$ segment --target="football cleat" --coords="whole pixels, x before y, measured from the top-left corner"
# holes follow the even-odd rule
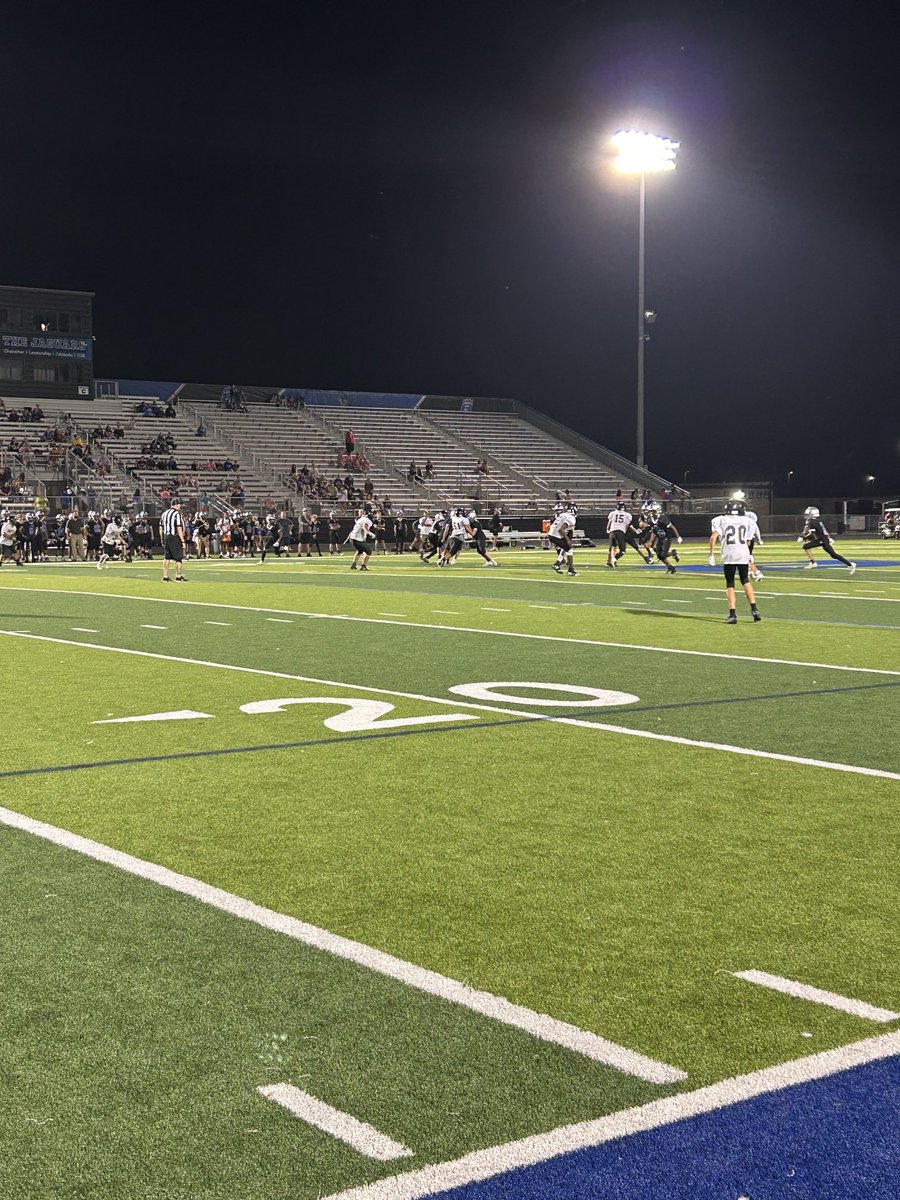
[[[732,625],[737,625],[737,618],[735,614],[730,614],[727,618],[725,623]]]
[[[762,618],[761,614],[757,610],[753,610],[752,614],[754,622],[761,622]]]
[[[562,569],[559,563],[555,563],[554,565],[553,563],[553,570],[558,573],[562,573]]]
[[[855,573],[857,566],[856,562],[850,562],[849,572],[851,575]]]
[[[816,568],[818,564],[816,562],[812,561],[813,562],[808,563],[804,569],[808,569],[807,570]]]
[[[578,574],[579,573],[572,568],[567,569],[567,574],[570,576],[577,576]]]

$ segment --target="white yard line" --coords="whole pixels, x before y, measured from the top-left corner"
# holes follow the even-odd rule
[[[710,742],[606,723],[537,713],[496,706],[442,698],[363,685],[301,676],[293,674],[153,652],[5,630],[0,630],[0,636],[21,637],[34,641],[66,645],[94,651],[116,653],[268,677],[292,680],[423,701],[428,703],[459,706],[534,721],[543,721],[587,729],[758,758],[872,777],[900,780],[900,773],[854,765],[783,754],[729,744]]]
[[[470,634],[491,637],[502,637],[676,655],[720,659],[732,662],[756,662],[766,664],[816,668],[822,670],[881,675],[900,677],[900,670],[842,665],[802,660],[787,660],[778,658],[619,642],[463,626],[450,626],[438,623],[417,622],[405,620],[402,627]],[[169,604],[244,612],[275,613],[311,618],[371,624],[397,624],[394,620],[350,615],[231,604],[219,602],[135,596],[128,594],[95,592],[71,589],[23,588],[10,586],[4,590],[82,596],[160,604]],[[448,615],[461,615],[450,610],[431,610]]]
[[[885,1009],[806,984],[757,970],[734,972],[735,977],[782,993],[797,998],[830,1007],[861,1018],[882,1023],[900,1020],[900,1013]]]
[[[594,1148],[618,1139],[731,1106],[735,1104],[900,1054],[900,1030],[756,1071],[689,1092],[685,1092],[589,1121],[562,1126],[552,1131],[477,1151],[451,1161],[426,1167],[332,1195],[325,1200],[416,1200],[503,1174],[508,1171],[537,1165],[573,1152]]]
[[[0,808],[0,822],[162,886],[172,891],[187,895],[215,908],[398,981],[414,989],[441,998],[525,1032],[652,1083],[671,1084],[687,1078],[683,1071],[645,1056],[568,1023],[534,1011],[386,953],[270,909],[206,883],[8,809]]]
[[[257,1088],[257,1092],[266,1098],[274,1101],[308,1124],[347,1144],[364,1156],[381,1161],[388,1161],[414,1156],[414,1151],[384,1135],[370,1125],[360,1121],[351,1115],[335,1108],[288,1083],[280,1083]]]

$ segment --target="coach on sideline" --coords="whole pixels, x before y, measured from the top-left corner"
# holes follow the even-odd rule
[[[163,547],[163,581],[168,583],[170,564],[173,560],[176,565],[175,581],[185,581],[182,571],[182,564],[186,542],[185,524],[181,512],[181,501],[174,497],[170,502],[170,507],[162,513],[159,526],[160,540]]]

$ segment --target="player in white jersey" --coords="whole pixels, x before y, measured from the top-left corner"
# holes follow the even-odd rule
[[[749,603],[754,623],[763,620],[757,608],[753,586],[749,577],[749,568],[751,560],[750,544],[760,536],[757,522],[747,516],[743,501],[728,501],[723,514],[712,520],[709,547],[709,564],[715,566],[715,547],[717,542],[721,542],[721,560],[726,582],[726,591],[729,605],[728,624],[737,624],[735,606],[735,575],[738,575]]]
[[[567,563],[567,574],[571,576],[578,575],[574,569],[573,556],[573,536],[576,523],[576,518],[571,506],[567,506],[560,510],[557,510],[548,532],[548,539],[551,545],[557,548],[557,558],[553,568],[557,573],[562,573],[563,562]]]
[[[756,539],[751,539],[749,544],[750,554],[749,572],[751,578],[755,581],[762,581],[765,577],[762,572],[756,567],[754,556],[755,544],[764,545],[761,535]],[[732,501],[746,502],[746,497],[744,491],[739,490],[732,495]],[[748,520],[752,520],[758,527],[758,518],[755,512],[746,508],[745,515]]]
[[[100,557],[97,564],[97,570],[101,569],[107,565],[111,557],[117,556],[122,546],[124,527],[117,515],[109,520],[102,535],[100,545]]]
[[[624,501],[618,501],[614,510],[609,512],[606,531],[610,540],[608,554],[607,567],[615,568],[617,561],[626,552],[626,535],[632,524],[632,515],[626,508]]]
[[[421,554],[428,540],[434,521],[427,509],[422,508],[419,519],[415,523],[414,527],[415,537],[411,544],[410,549]]]
[[[439,562],[439,566],[452,565],[465,545],[466,538],[467,518],[465,510],[461,508],[451,509],[450,518],[450,529],[443,548]]]
[[[346,540],[353,546],[355,553],[350,566],[351,571],[357,569],[357,563],[362,571],[368,571],[367,563],[374,547],[372,539],[373,526],[371,505],[365,505],[363,509],[357,511],[357,518]]]

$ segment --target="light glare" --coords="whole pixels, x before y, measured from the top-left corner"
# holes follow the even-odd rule
[[[615,163],[617,171],[627,174],[640,174],[655,173],[674,170],[676,165],[675,159],[680,143],[671,139],[650,133],[634,130],[619,130],[612,136],[611,141],[618,153]]]

